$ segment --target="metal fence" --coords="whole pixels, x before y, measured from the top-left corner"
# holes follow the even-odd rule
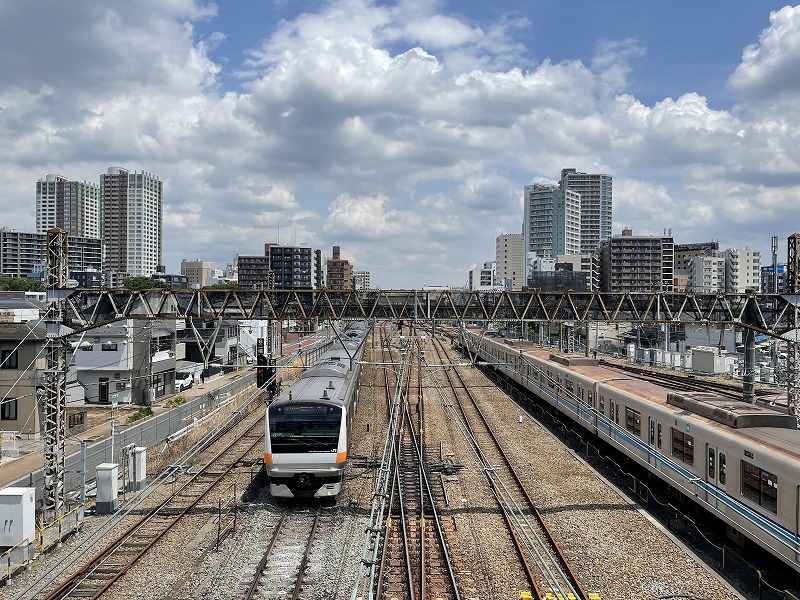
[[[160,445],[170,435],[190,423],[197,412],[216,407],[219,403],[255,384],[255,372],[247,372],[238,378],[219,387],[210,392],[186,402],[163,413],[133,424],[121,426],[114,440],[112,453],[112,438],[106,438],[87,445],[86,470],[86,480],[92,480],[98,464],[109,462],[121,462],[121,448],[130,444],[150,448]],[[67,497],[71,498],[74,492],[80,489],[81,473],[81,462],[80,451],[76,450],[65,459],[65,490]],[[40,469],[10,484],[11,486],[36,487],[37,509],[41,509],[43,494],[43,470]],[[77,445],[68,443],[68,448],[73,451]]]

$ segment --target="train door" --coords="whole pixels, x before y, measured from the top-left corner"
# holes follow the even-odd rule
[[[648,435],[647,440],[650,451],[648,453],[648,460],[651,465],[656,468],[659,468],[659,460],[658,456],[662,453],[663,437],[663,427],[660,421],[650,416],[648,419]]]
[[[706,481],[724,493],[726,491],[727,471],[727,458],[725,452],[714,445],[706,444]],[[722,502],[718,501],[716,497],[707,492],[706,497],[707,502],[712,506],[717,508],[721,512],[725,512],[727,506]]]

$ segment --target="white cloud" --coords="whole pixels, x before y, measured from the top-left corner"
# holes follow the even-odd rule
[[[328,1],[275,25],[236,71],[241,88],[225,89],[222,78],[228,68],[208,57],[217,44],[237,33],[224,30],[199,38],[194,24],[214,18],[216,6],[184,0],[147,2],[147,10],[120,2],[48,2],[51,17],[41,20],[41,3],[8,2],[0,5],[0,47],[5,63],[0,79],[0,201],[6,226],[32,230],[35,180],[51,172],[96,181],[108,165],[155,172],[165,183],[165,263],[174,270],[183,258],[205,258],[224,265],[235,253],[260,254],[266,241],[307,242],[324,249],[337,243],[386,287],[415,287],[423,283],[463,283],[468,266],[492,259],[496,234],[521,230],[521,188],[535,178],[555,180],[563,167],[614,174],[615,232],[623,225],[656,233],[670,226],[679,242],[728,237],[754,245],[768,232],[789,233],[800,202],[799,109],[792,100],[798,77],[798,10],[788,7],[772,14],[771,25],[745,54],[730,82],[743,99],[734,111],[721,110],[699,92],[688,92],[647,105],[628,90],[633,64],[645,55],[644,41],[601,41],[590,64],[575,60],[533,62],[518,33],[531,24],[507,15],[479,23],[446,11],[443,4],[412,0],[394,4],[355,0]],[[49,44],[41,44],[19,24],[34,25]]]

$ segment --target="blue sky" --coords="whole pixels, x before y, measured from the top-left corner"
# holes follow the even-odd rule
[[[371,270],[373,283],[388,288],[464,284],[468,268],[493,258],[496,235],[522,230],[522,186],[535,181],[554,181],[564,167],[614,175],[614,233],[627,226],[644,235],[671,228],[678,243],[718,240],[723,247],[749,245],[768,253],[771,235],[779,235],[784,258],[786,236],[800,229],[800,107],[800,8],[766,1],[638,2],[462,2],[337,0],[313,2],[239,0],[217,3],[189,0],[88,1],[35,0],[0,4],[0,173],[0,226],[34,231],[35,181],[49,173],[95,182],[109,165],[153,172],[165,182],[165,264],[174,273],[183,258],[211,260],[220,268],[238,254],[257,254],[271,241],[314,244],[328,254],[335,243],[359,270]]]

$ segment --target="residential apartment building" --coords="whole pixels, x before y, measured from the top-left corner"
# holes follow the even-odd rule
[[[181,262],[180,274],[186,276],[190,288],[194,289],[198,289],[208,285],[211,280],[215,278],[215,271],[213,262],[197,260],[192,261],[184,259]]]
[[[66,230],[70,236],[86,238],[100,238],[100,190],[99,185],[87,182],[71,181],[61,175],[49,174],[45,178],[39,179],[36,184],[36,231],[43,234],[56,227]]]
[[[237,259],[238,287],[244,289],[275,289],[274,275],[270,269],[270,257],[266,255],[257,256],[259,255],[250,256],[238,255]]]
[[[353,276],[356,290],[367,290],[371,288],[370,273],[369,271],[355,271]]]
[[[612,226],[612,176],[607,174],[590,174],[579,172],[574,169],[562,169],[559,185],[560,189],[568,189],[580,194],[580,223],[581,231],[580,235],[581,245],[580,253],[587,254],[597,252],[602,242],[611,238]]]
[[[495,262],[496,266],[495,283],[513,291],[521,291],[526,284],[527,269],[526,264],[525,240],[523,234],[502,234],[496,238],[496,253]]]
[[[625,228],[620,236],[614,236],[602,243],[600,255],[602,279],[602,291],[617,292],[673,292],[674,250],[674,242],[672,236],[634,236],[630,228]]]
[[[326,277],[325,275],[326,287],[329,290],[353,290],[354,287],[352,266],[347,259],[341,259],[340,246],[333,246],[332,253],[332,258],[326,261]]]
[[[761,253],[746,246],[744,249],[730,248],[722,252],[725,259],[725,291],[731,293],[744,293],[748,291],[761,291]]]
[[[533,184],[524,188],[524,213],[523,232],[525,249],[529,255],[533,253],[540,257],[554,257],[560,254],[578,254],[581,250],[581,195],[570,189],[563,189],[556,186],[540,184]]]
[[[577,287],[571,286],[574,290],[596,291],[600,291],[600,257],[598,253],[592,253],[590,254],[574,254],[558,255],[556,258],[556,268],[562,270],[570,270],[575,273],[581,273],[585,279],[585,287]],[[570,269],[567,269],[566,265],[571,265]]]
[[[123,279],[130,276],[148,276],[163,270],[163,184],[157,177],[147,172],[130,171],[119,167],[110,167],[101,177],[100,233],[105,245],[105,262],[103,267],[108,287],[120,287]]]
[[[710,256],[719,251],[719,243],[715,241],[710,242],[681,244],[675,244],[674,248],[675,258],[674,268],[676,273],[689,270],[691,260],[697,256]]]
[[[274,244],[265,244],[265,253],[269,258],[269,265],[274,274],[275,280],[275,289],[320,289],[322,285],[322,264],[321,251],[306,245],[293,246]]]
[[[712,293],[723,292],[725,289],[725,258],[717,251],[708,251],[712,254],[700,254],[696,255],[690,260],[688,272],[688,291],[699,293]]]
[[[5,277],[23,278],[28,277],[32,274],[42,274],[46,268],[47,252],[47,234],[39,233],[27,233],[5,228],[0,228],[0,276]],[[68,272],[100,269],[102,262],[102,246],[99,238],[90,238],[74,237],[70,235],[68,239]]]

